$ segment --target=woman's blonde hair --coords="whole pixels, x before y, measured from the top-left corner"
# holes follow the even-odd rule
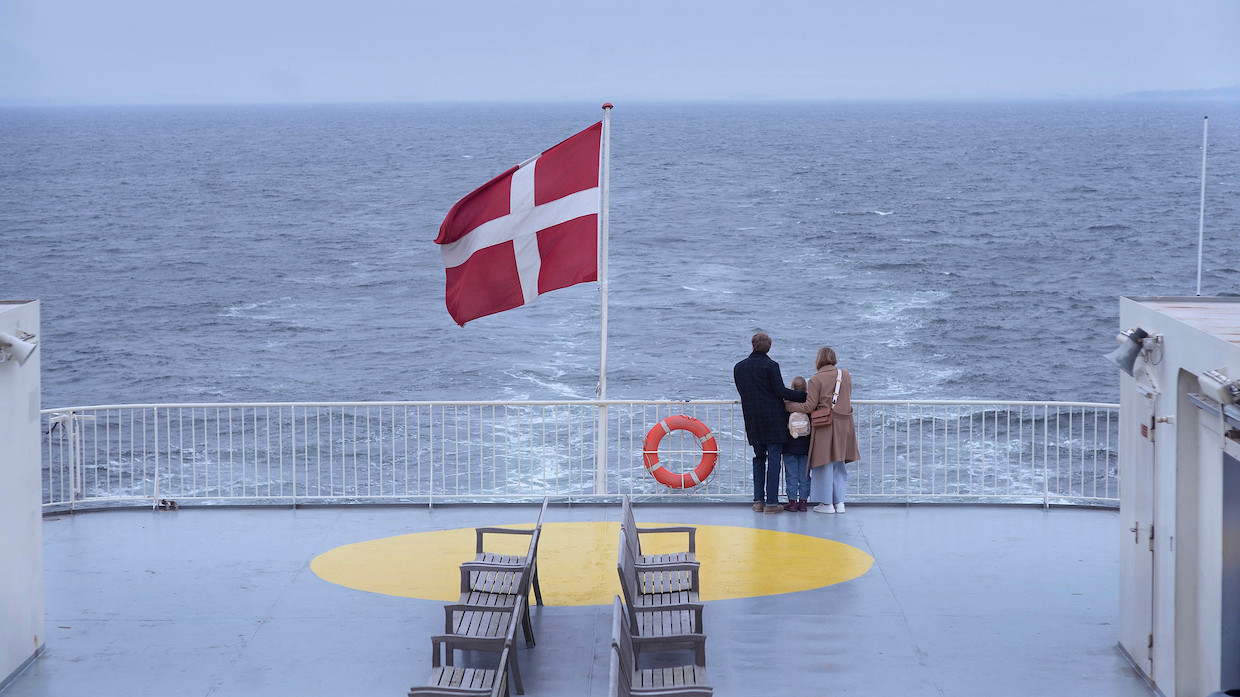
[[[827,365],[836,365],[837,361],[837,357],[835,352],[831,347],[823,346],[818,350],[816,361],[816,369],[821,369]]]

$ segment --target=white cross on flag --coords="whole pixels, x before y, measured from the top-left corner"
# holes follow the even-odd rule
[[[600,206],[599,171],[602,125],[601,121],[517,167],[508,170],[457,202],[445,217],[435,242],[440,245],[446,271],[445,301],[452,318],[462,327],[468,321],[523,305],[542,293],[598,279],[598,221]]]

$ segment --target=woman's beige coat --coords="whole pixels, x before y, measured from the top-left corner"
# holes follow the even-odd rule
[[[859,450],[854,423],[851,401],[851,378],[848,369],[838,369],[843,373],[838,398],[833,409],[833,420],[831,426],[812,428],[808,461],[810,467],[818,467],[834,461],[854,462],[859,459]],[[808,395],[805,403],[785,402],[786,411],[809,413],[819,408],[830,405],[834,394],[837,368],[827,364],[808,380]]]

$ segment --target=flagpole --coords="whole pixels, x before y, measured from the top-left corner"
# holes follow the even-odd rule
[[[1208,142],[1208,115],[1203,120],[1202,170],[1199,221],[1199,247],[1197,269],[1197,282],[1196,295],[1201,296],[1202,253],[1204,238],[1204,218],[1206,175],[1206,157]],[[606,125],[603,132],[606,133]]]
[[[606,372],[608,304],[607,300],[608,284],[609,186],[610,154],[610,112],[613,107],[611,103],[603,103],[601,168],[600,203],[598,253],[598,277],[601,304],[600,319],[600,375],[596,393],[597,400],[606,400]],[[608,410],[606,405],[600,405],[598,415],[596,458],[595,493],[600,495],[607,494],[608,438]]]

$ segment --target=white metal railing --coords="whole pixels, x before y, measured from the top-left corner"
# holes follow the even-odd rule
[[[613,498],[623,493],[648,497],[748,500],[752,497],[752,464],[739,403],[734,400],[662,401],[609,400],[562,402],[379,402],[107,405],[44,410],[44,504],[49,510],[128,503],[265,503],[416,502],[525,499],[547,495],[582,500]],[[849,487],[855,500],[887,502],[966,501],[1117,506],[1117,405],[1079,402],[853,400],[862,460],[849,465]],[[642,465],[645,434],[664,417],[681,413],[703,420],[713,431],[719,448],[718,463],[705,483],[691,489],[670,489],[655,482]],[[659,444],[660,460],[672,470],[692,470],[702,453],[696,439],[676,430]],[[605,460],[597,443],[600,414],[606,414],[609,438]]]

